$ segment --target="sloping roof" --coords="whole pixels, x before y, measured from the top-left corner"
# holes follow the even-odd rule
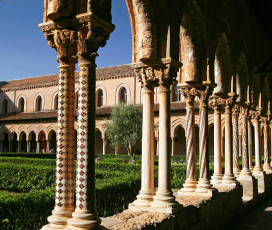
[[[32,112],[16,113],[10,114],[0,115],[0,122],[11,121],[33,120],[48,119],[56,119],[58,113],[55,109],[54,111],[50,111]],[[98,107],[100,108],[96,108],[96,114],[97,116],[101,116],[110,115],[113,107]],[[170,107],[171,111],[177,111],[184,110],[186,107],[185,102],[173,102]],[[159,105],[157,102],[154,107],[154,111],[157,112],[159,111]],[[142,109],[142,105],[137,105],[137,106],[141,111]],[[77,114],[77,110],[75,110],[75,117]],[[195,103],[195,106],[198,107],[198,103]]]
[[[52,85],[57,85],[58,83],[58,74],[52,74],[54,75],[50,75],[35,77],[27,78],[23,79],[8,81],[0,82],[0,89],[3,90],[22,88],[31,86],[32,87],[38,87]],[[99,68],[96,71],[96,78],[98,79],[102,79],[114,77],[128,76],[132,76],[133,74],[133,70],[130,64],[126,65],[115,66],[111,67]],[[75,72],[76,80],[78,77],[79,72]]]

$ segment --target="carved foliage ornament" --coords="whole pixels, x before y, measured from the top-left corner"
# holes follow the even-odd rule
[[[238,117],[240,112],[240,107],[236,104],[235,104],[232,109],[232,116],[234,117]]]
[[[174,66],[170,64],[165,64],[167,65],[157,66],[153,66],[137,68],[134,69],[134,73],[135,73],[139,81],[142,85],[143,87],[147,87],[148,88],[152,86],[156,86],[160,85],[164,87],[169,87],[176,78],[178,69]]]
[[[210,98],[209,103],[209,107],[214,108],[212,109],[218,110],[223,109],[225,106],[225,100],[221,98],[213,97],[214,98]]]
[[[258,111],[250,110],[249,112],[249,116],[253,119],[259,119],[260,117],[261,111],[256,110]]]
[[[194,103],[194,98],[199,95],[199,93],[197,89],[193,88],[181,88],[181,92],[185,98],[187,105],[188,103],[190,104]]]

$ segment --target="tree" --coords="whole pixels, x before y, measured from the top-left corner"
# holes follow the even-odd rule
[[[119,147],[124,147],[127,149],[128,153],[131,157],[131,162],[135,164],[135,153],[134,151],[137,143],[141,140],[142,126],[142,114],[139,110],[135,105],[126,105],[122,104],[114,108],[113,108],[111,116],[111,121],[104,124],[104,128],[106,128],[106,132],[108,140],[110,141],[110,145],[114,147],[117,143]]]

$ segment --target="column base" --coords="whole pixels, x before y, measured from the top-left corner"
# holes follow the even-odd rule
[[[264,193],[265,191],[265,173],[262,171],[257,171],[256,169],[256,172],[254,167],[254,169],[253,176],[257,179],[258,183],[258,193]]]
[[[254,175],[259,175],[263,174],[263,168],[261,166],[257,167],[259,166],[255,166],[253,170],[253,175],[256,176]]]
[[[183,184],[183,188],[182,188],[178,191],[178,195],[182,194],[180,193],[194,192],[196,188],[197,181],[194,179],[186,179],[185,183]]]
[[[244,201],[247,200],[247,201],[250,200],[257,198],[258,194],[258,183],[257,179],[254,178],[256,177],[250,176],[241,178],[238,179],[239,183],[242,185],[243,189],[243,197],[242,197]]]
[[[168,192],[157,192],[154,198],[154,200],[150,207],[148,211],[154,212],[158,212],[172,214],[178,211],[179,209],[179,204],[175,201],[175,197],[174,197],[172,192],[170,191]]]
[[[250,170],[248,169],[242,169],[242,171],[240,173],[239,177],[242,178],[251,178],[252,176],[252,174]]]
[[[72,218],[72,214],[73,210],[53,210],[52,213],[54,215],[49,216],[48,219],[49,224],[46,225],[42,227],[42,230],[60,229],[66,229],[67,225],[67,223],[68,219]]]
[[[223,174],[214,174],[211,178],[211,184],[213,185],[222,184],[222,182]]]
[[[222,185],[225,186],[232,187],[236,187],[240,184],[239,183],[236,179],[233,174],[227,175],[225,174],[222,179]]]
[[[129,205],[128,209],[134,211],[145,211],[146,208],[151,206],[152,201],[153,202],[155,194],[155,190],[145,191],[141,190],[138,195],[136,200],[133,203],[129,204]]]
[[[100,226],[101,220],[94,215],[87,212],[80,213],[76,211],[72,214],[73,218],[69,219],[68,222],[67,230],[73,230],[88,229],[86,230],[96,229]]]
[[[233,170],[235,176],[238,177],[240,175],[241,171],[238,167],[237,170],[235,167]]]
[[[272,169],[270,165],[268,164],[270,163],[264,163],[263,166],[263,170],[268,174],[272,173]]]
[[[207,179],[201,179],[197,182],[199,183],[195,186],[198,188],[195,189],[195,193],[201,196],[206,196],[211,197],[216,193],[218,192],[216,191],[218,190],[210,188],[213,186],[209,183],[211,182]]]

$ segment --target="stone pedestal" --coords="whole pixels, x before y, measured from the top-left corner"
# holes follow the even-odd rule
[[[264,172],[256,173],[253,172],[253,176],[256,178],[258,186],[257,185],[258,191],[258,193],[264,193],[266,189],[265,190],[266,186],[265,179],[265,174]]]
[[[237,179],[240,184],[242,185],[243,189],[243,200],[251,200],[257,198],[258,192],[258,181],[255,177],[249,176],[251,177],[244,177],[240,178],[240,177]]]

